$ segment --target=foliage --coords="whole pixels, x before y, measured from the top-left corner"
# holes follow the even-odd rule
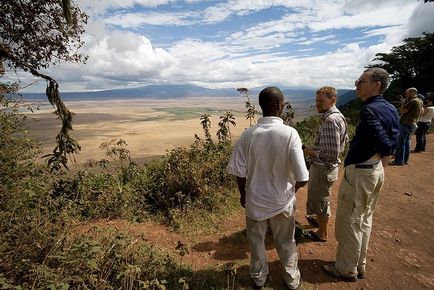
[[[59,171],[62,167],[62,166],[69,170],[67,165],[69,157],[73,154],[78,153],[81,149],[81,147],[75,139],[70,136],[69,131],[73,130],[72,123],[72,112],[68,109],[60,98],[58,88],[58,84],[55,82],[50,80],[48,87],[47,85],[46,93],[51,104],[55,109],[55,113],[62,122],[62,126],[59,132],[56,137],[56,145],[53,150],[52,154],[48,154],[42,157],[47,157],[47,163],[51,170]]]
[[[200,118],[202,127],[204,131],[205,139],[206,142],[208,143],[212,143],[211,133],[210,132],[211,124],[210,117],[211,115],[207,113],[203,113]]]
[[[303,145],[307,146],[308,147],[312,147],[314,143],[314,139],[318,129],[321,123],[321,117],[318,115],[314,115],[309,117],[308,117],[298,122],[294,125],[294,127],[298,132],[302,141]]]
[[[19,249],[14,249],[12,245],[16,244],[11,237],[1,237],[3,245],[7,244],[10,247],[1,249],[2,257],[8,261],[1,264],[1,272],[8,276],[0,277],[0,287],[4,289],[19,286],[23,288],[52,289],[171,289],[177,288],[182,277],[188,282],[194,277],[192,271],[186,267],[176,263],[173,257],[149,245],[144,241],[130,236],[126,233],[118,230],[99,228],[95,227],[88,230],[83,235],[75,233],[76,229],[70,226],[62,229],[61,224],[51,224],[51,229],[41,232],[49,236],[39,234],[30,237],[33,243],[19,244]],[[42,224],[36,229],[45,230],[42,226],[47,224]],[[32,233],[36,234],[35,228]],[[36,226],[34,222],[30,224]]]
[[[345,104],[339,107],[339,109],[344,116],[346,117],[350,124],[355,125],[359,122],[359,112],[362,105],[362,102],[360,98],[359,98],[352,100]]]
[[[218,124],[219,128],[217,132],[218,140],[225,143],[229,143],[231,140],[230,126],[236,126],[235,117],[231,112],[227,111],[226,111],[223,116],[220,116],[220,120]]]
[[[295,114],[293,110],[292,105],[287,101],[286,100],[284,109],[281,116],[281,117],[285,124],[289,126],[293,126],[294,124],[293,122]]]
[[[75,5],[65,5],[65,12],[71,15],[70,19],[72,23],[67,23],[62,5],[56,0],[19,1],[15,0],[3,0],[0,12],[0,38],[1,56],[5,58],[8,67],[22,69],[25,71],[43,69],[61,61],[78,62],[85,60],[84,56],[78,52],[83,44],[81,36],[84,31],[84,26],[87,22],[88,17]]]
[[[246,88],[237,88],[237,90],[238,92],[246,97],[246,102],[245,106],[247,110],[246,115],[246,119],[249,120],[249,126],[253,126],[251,125],[255,123],[255,117],[257,114],[258,113],[256,109],[255,110],[255,105],[251,103],[250,97],[248,95],[248,89]]]
[[[383,68],[389,72],[393,77],[393,81],[390,87],[385,94],[385,97],[393,102],[399,100],[399,95],[403,93],[408,87],[416,87],[420,93],[425,94],[430,91],[434,91],[434,83],[431,76],[434,75],[434,60],[431,55],[434,55],[434,32],[426,32],[420,37],[413,37],[404,39],[402,45],[393,47],[390,53],[378,53],[373,61],[380,61],[380,64],[372,65]]]
[[[76,6],[71,4],[70,0],[28,1],[4,0],[0,12],[0,60],[1,66],[0,75],[4,74],[4,61],[9,68],[27,71],[36,76],[47,80],[46,94],[55,111],[62,123],[62,127],[56,138],[56,146],[51,154],[46,155],[48,164],[52,170],[60,170],[62,166],[68,169],[67,164],[69,155],[79,152],[81,146],[68,134],[72,129],[72,114],[61,100],[57,82],[50,76],[43,74],[39,71],[62,61],[75,62],[85,61],[86,57],[78,52],[84,42],[80,39],[84,30],[84,26],[87,22],[87,15]]]
[[[24,127],[26,116],[21,111],[27,108],[21,105],[19,101],[11,99],[7,97],[7,93],[14,93],[17,89],[16,84],[11,84],[1,83],[0,106],[0,194],[0,208],[5,208],[13,196],[13,190],[17,180],[25,179],[35,171],[39,170],[38,166],[34,164],[34,159],[39,152],[38,144],[29,138],[27,130]],[[31,110],[33,108],[27,107]]]
[[[168,222],[174,222],[177,210],[186,210],[193,206],[196,208],[203,208],[211,212],[217,210],[235,187],[234,179],[226,173],[226,167],[233,147],[227,143],[200,143],[187,148],[179,147],[167,153],[161,160],[157,160],[146,164],[142,181],[137,186],[137,190],[144,192],[144,198],[150,212],[162,214],[166,217]]]

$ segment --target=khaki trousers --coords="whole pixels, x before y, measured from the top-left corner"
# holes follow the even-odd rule
[[[261,221],[256,221],[246,217],[246,221],[247,237],[249,242],[251,253],[251,259],[249,272],[252,279],[256,285],[261,286],[265,283],[269,272],[268,267],[265,245],[264,239],[269,225],[273,236],[274,244],[284,270],[284,280],[291,289],[298,287],[300,280],[300,273],[298,267],[298,255],[294,236],[295,230],[295,201],[286,211],[267,220]]]
[[[353,164],[345,167],[345,174],[340,185],[337,205],[335,229],[335,233],[338,243],[335,268],[341,273],[347,275],[357,275],[358,272],[365,273],[366,261],[366,257],[372,226],[372,220],[376,205],[378,201],[380,191],[384,181],[384,171],[381,161],[377,164],[371,166],[374,168],[358,168]]]

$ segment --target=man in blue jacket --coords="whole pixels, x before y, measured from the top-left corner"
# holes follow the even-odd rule
[[[384,180],[384,167],[388,164],[397,144],[399,132],[399,116],[395,107],[384,99],[382,94],[389,84],[389,74],[382,68],[368,68],[355,83],[357,95],[363,102],[355,135],[351,141],[349,151],[345,160],[345,172],[339,188],[335,227],[335,233],[338,244],[335,263],[323,266],[326,273],[332,276],[346,280],[353,281],[364,278],[366,271],[366,258],[372,225],[373,215]]]

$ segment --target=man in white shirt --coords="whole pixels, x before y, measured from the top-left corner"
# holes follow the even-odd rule
[[[262,109],[263,115],[256,125],[245,130],[235,146],[227,169],[229,173],[237,176],[238,187],[240,192],[240,203],[246,210],[246,222],[247,236],[251,251],[251,259],[249,272],[256,289],[261,289],[267,280],[268,268],[264,239],[268,227],[270,227],[278,255],[284,268],[284,279],[289,289],[297,289],[300,284],[300,274],[297,263],[298,259],[294,235],[295,229],[295,194],[298,189],[306,184],[309,178],[309,174],[304,160],[301,141],[297,132],[294,128],[284,125],[280,116],[284,107],[284,97],[279,88],[269,87],[262,90],[259,95],[259,103]]]

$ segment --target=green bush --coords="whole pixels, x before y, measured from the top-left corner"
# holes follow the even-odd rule
[[[318,129],[321,123],[321,117],[318,115],[314,115],[306,118],[301,121],[297,122],[294,126],[294,127],[298,132],[300,136],[302,143],[307,147],[312,147],[314,143],[314,139]]]
[[[167,153],[161,160],[157,160],[146,164],[143,173],[145,178],[139,179],[135,189],[144,193],[144,198],[150,211],[156,213],[164,212],[170,216],[171,209],[185,209],[193,205],[196,207],[201,207],[211,211],[217,210],[222,201],[228,197],[235,187],[235,183],[233,177],[226,172],[226,167],[230,157],[232,146],[227,143],[207,144],[197,144],[193,145],[189,148],[177,148]]]
[[[82,235],[74,232],[74,227],[63,228],[59,225],[51,227],[49,232],[45,232],[48,236],[42,235],[32,238],[33,243],[28,243],[16,250],[2,251],[2,259],[13,258],[10,263],[1,263],[0,288],[5,289],[17,287],[43,289],[163,289],[182,289],[179,285],[179,279],[184,278],[187,282],[193,278],[193,272],[187,267],[176,263],[174,259],[166,253],[151,246],[142,240],[130,236],[124,232],[111,229],[99,228],[92,228]]]

